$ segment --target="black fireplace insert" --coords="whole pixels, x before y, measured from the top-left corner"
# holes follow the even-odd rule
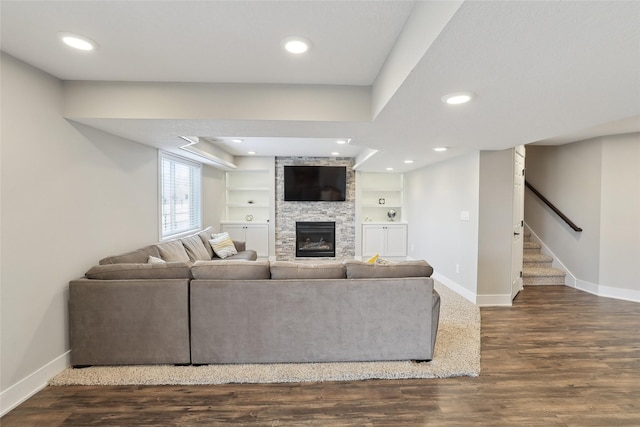
[[[296,222],[296,257],[335,257],[335,222]]]

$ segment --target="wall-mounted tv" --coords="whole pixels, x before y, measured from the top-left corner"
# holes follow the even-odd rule
[[[284,201],[345,201],[346,197],[346,166],[284,166]]]

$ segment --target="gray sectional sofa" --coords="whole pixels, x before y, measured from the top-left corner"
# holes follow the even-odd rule
[[[354,261],[313,263],[257,260],[250,254],[242,254],[242,259],[171,261],[162,266],[129,261],[142,259],[143,254],[109,257],[98,266],[91,268],[84,277],[70,282],[70,332],[72,365],[265,363],[396,360],[430,360],[433,356],[440,309],[440,298],[433,288],[432,269],[426,261],[410,261],[385,265]],[[142,252],[156,252],[147,246]],[[209,230],[195,236],[205,237]]]

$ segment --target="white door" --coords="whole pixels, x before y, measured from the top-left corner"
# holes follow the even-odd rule
[[[511,269],[512,291],[512,300],[523,288],[522,270],[523,262],[523,243],[524,221],[524,208],[525,152],[524,146],[517,146],[514,151],[513,212],[512,268]]]

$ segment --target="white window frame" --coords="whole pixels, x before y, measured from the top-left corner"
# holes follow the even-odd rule
[[[158,201],[159,223],[159,241],[171,239],[197,231],[202,228],[202,164],[164,151],[159,151],[158,160]],[[189,179],[189,194],[193,196],[188,198],[188,212],[189,220],[187,226],[180,226],[176,219],[177,215],[176,210],[176,203],[170,204],[170,212],[168,215],[164,209],[164,199],[165,180],[163,169],[166,160],[174,165],[187,166],[192,174],[196,172],[195,177],[191,175]],[[166,226],[168,220],[170,225],[168,230]],[[175,168],[174,172],[173,181],[175,178]],[[166,178],[172,181],[172,177]]]

